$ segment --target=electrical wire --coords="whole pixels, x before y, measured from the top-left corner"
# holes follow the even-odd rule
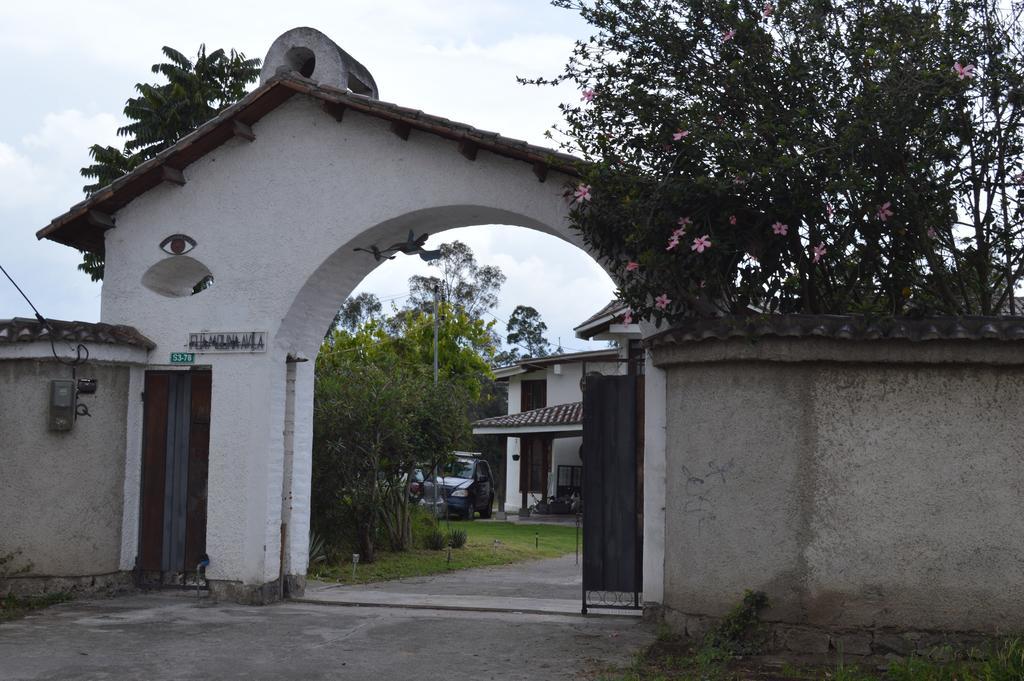
[[[89,349],[82,343],[73,346],[69,345],[76,354],[75,360],[67,360],[62,358],[57,354],[54,341],[54,330],[47,320],[40,313],[36,307],[9,273],[0,264],[0,270],[30,306],[42,328],[46,330],[52,353],[55,359],[62,364],[73,367],[86,363],[89,358]]]

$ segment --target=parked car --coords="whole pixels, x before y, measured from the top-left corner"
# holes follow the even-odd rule
[[[472,520],[475,513],[479,512],[481,518],[491,518],[495,492],[494,480],[488,462],[467,454],[457,454],[454,459],[445,465],[441,475],[437,480],[443,487],[449,513],[458,515],[467,520]]]
[[[419,467],[414,470],[412,479],[409,484],[409,493],[411,501],[421,506],[438,518],[445,517],[447,513],[447,504],[446,495],[440,484],[436,482],[433,475],[424,467]]]

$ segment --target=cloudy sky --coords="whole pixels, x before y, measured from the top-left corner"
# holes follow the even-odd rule
[[[171,6],[122,0],[58,1],[39,0],[33,3],[0,3],[0,81],[5,85],[5,106],[0,107],[0,262],[18,281],[46,317],[99,321],[100,287],[75,269],[80,255],[72,249],[34,238],[35,232],[82,198],[79,169],[88,162],[87,147],[93,143],[116,144],[123,104],[136,82],[153,80],[148,66],[161,60],[160,47],[167,44],[189,55],[204,41],[209,48],[232,47],[262,59],[273,40],[287,29],[304,25],[320,29],[370,69],[381,91],[380,98],[546,146],[544,131],[558,120],[558,102],[579,100],[574,90],[526,88],[515,83],[516,76],[555,75],[577,38],[587,37],[587,26],[573,13],[552,7],[544,0],[364,0],[236,3],[184,0]],[[609,301],[614,287],[607,275],[582,252],[552,237],[515,227],[489,226],[452,230],[441,235],[442,241],[457,238],[469,244],[481,262],[500,266],[508,277],[495,316],[505,321],[517,303],[537,307],[548,325],[551,342],[560,337],[566,350],[596,347],[573,338],[571,328]],[[409,257],[384,264],[359,286],[401,305],[408,276],[424,267]],[[31,310],[4,278],[0,278],[0,318],[31,315]]]

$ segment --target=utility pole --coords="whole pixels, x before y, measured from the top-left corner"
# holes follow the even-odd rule
[[[433,376],[435,386],[438,382],[438,339],[439,321],[438,317],[439,309],[439,289],[436,283],[434,289],[433,322]]]

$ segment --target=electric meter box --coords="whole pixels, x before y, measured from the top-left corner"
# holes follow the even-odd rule
[[[70,380],[52,380],[50,383],[49,426],[50,431],[71,431],[75,418],[75,382]]]

